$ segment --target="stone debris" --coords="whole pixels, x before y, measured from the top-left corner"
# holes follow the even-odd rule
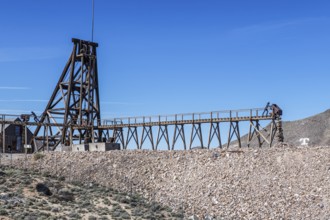
[[[322,147],[304,148],[279,146],[275,148],[223,150],[222,149],[183,151],[159,151],[133,150],[102,152],[59,152],[45,153],[45,157],[36,161],[32,159],[16,160],[15,165],[22,168],[32,169],[56,176],[64,176],[66,181],[80,182],[86,184],[99,184],[112,187],[122,191],[139,193],[152,201],[156,201],[169,206],[175,210],[182,210],[189,219],[330,219],[330,147]]]
[[[199,218],[195,215],[193,215],[189,217],[188,220],[199,220]]]

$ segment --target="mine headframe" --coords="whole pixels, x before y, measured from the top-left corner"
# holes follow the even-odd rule
[[[100,124],[100,106],[97,63],[97,56],[96,49],[98,45],[97,43],[76,39],[72,39],[73,45],[73,49],[70,57],[66,64],[58,82],[46,107],[39,120],[39,124],[34,133],[33,143],[34,151],[44,150],[46,146],[53,150],[58,146],[68,146],[74,143],[87,143],[102,139],[102,133],[96,129]]]

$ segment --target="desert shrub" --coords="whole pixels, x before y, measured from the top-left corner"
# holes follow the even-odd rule
[[[51,211],[52,208],[49,206],[45,206],[44,209],[46,211]]]
[[[162,207],[158,204],[157,203],[153,203],[151,207],[151,209],[153,212],[162,211]]]
[[[8,179],[9,184],[16,184],[17,182],[18,181],[14,178],[9,178],[11,179]]]
[[[23,185],[25,185],[26,186],[31,184],[32,183],[31,179],[27,178],[23,178],[25,179],[21,179],[23,180],[21,181]]]
[[[80,215],[78,213],[74,212],[70,212],[68,215],[68,217],[73,218],[80,219]]]
[[[138,203],[135,201],[130,201],[130,206],[133,207],[137,207]]]
[[[145,213],[142,212],[144,211],[138,208],[136,208],[132,210],[132,215],[135,216],[141,216]]]
[[[44,212],[40,212],[39,215],[40,216],[45,218],[46,220],[50,215],[51,214]],[[38,217],[38,219],[39,219],[39,218]]]
[[[53,207],[51,210],[51,212],[57,213],[61,210],[57,207]]]
[[[72,192],[68,189],[66,188],[62,188],[64,189],[60,189],[58,193],[59,194],[58,197],[59,200],[67,202],[72,201],[74,200],[74,196]]]
[[[127,198],[125,197],[123,197],[119,199],[120,202],[126,204],[127,204],[131,201]]]
[[[162,219],[166,217],[167,216],[163,213],[159,213],[157,214],[156,215],[157,219]]]
[[[53,197],[49,199],[49,202],[55,204],[59,203],[58,202],[57,198]]]
[[[91,206],[91,203],[88,201],[83,201],[83,203],[81,205],[82,208],[87,208]]]
[[[126,212],[122,212],[120,216],[121,219],[131,219],[130,215]]]
[[[122,197],[119,195],[115,195],[113,198],[114,200],[120,202],[120,201]]]
[[[181,213],[174,213],[173,212],[172,217],[179,218],[184,218],[184,215]]]
[[[16,220],[20,219],[24,219],[24,215],[23,215],[20,213],[16,213],[12,216],[13,218],[14,219],[18,219]]]
[[[88,212],[88,211],[84,209],[78,209],[77,212],[81,214],[89,213]]]
[[[107,211],[103,211],[99,212],[99,211],[97,212],[101,214],[99,215],[107,215],[109,213]]]
[[[94,211],[93,207],[89,207],[87,208],[88,212],[92,213]]]
[[[60,181],[65,181],[65,177],[63,176],[59,176],[56,178]]]
[[[106,197],[103,201],[104,204],[108,206],[112,204],[111,203],[109,199],[107,198]]]
[[[0,177],[5,176],[6,176],[6,173],[2,171],[0,171]]]
[[[156,220],[156,219],[153,215],[153,213],[148,212],[144,214],[143,218],[150,220]]]
[[[6,184],[6,179],[2,178],[0,178],[0,185],[4,184],[5,182]]]
[[[41,153],[36,153],[33,155],[33,159],[36,161],[41,159],[45,157],[45,155]]]
[[[105,212],[109,212],[109,208],[105,207],[100,207],[99,210]]]
[[[70,182],[72,183],[70,184],[77,186],[82,186],[83,185],[80,181],[74,180]]]
[[[120,205],[117,203],[113,203],[113,208],[111,209],[118,209],[119,208],[120,210]]]
[[[8,214],[8,212],[6,210],[2,209],[0,209],[0,215],[7,216]]]
[[[50,178],[48,177],[51,177],[51,173],[47,171],[45,171],[42,175],[42,176]],[[44,155],[43,154],[43,156],[44,156]]]
[[[119,211],[113,211],[111,215],[113,218],[119,218],[121,216],[121,212]]]

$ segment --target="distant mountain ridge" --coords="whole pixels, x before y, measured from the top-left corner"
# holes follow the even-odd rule
[[[284,140],[286,142],[295,145],[301,145],[303,138],[309,138],[308,144],[309,146],[320,145],[326,145],[330,146],[330,109],[321,113],[304,119],[293,121],[287,121],[283,122]]]
[[[284,142],[294,146],[298,146],[303,145],[303,142],[307,143],[309,147],[310,146],[330,146],[330,109],[318,114],[307,118],[293,121],[283,121],[282,125],[284,137]],[[241,142],[243,148],[247,146],[248,135],[246,134],[241,137]],[[270,125],[267,125],[264,130],[261,130],[262,134],[269,139],[269,135]],[[250,143],[250,146],[255,147],[259,145],[255,136]],[[231,142],[230,146],[234,147],[238,147],[238,143],[236,139],[235,141]],[[269,146],[261,137],[261,141],[263,141],[263,147],[267,147]],[[278,143],[277,138],[274,138],[273,146]],[[227,146],[225,143],[223,146]]]

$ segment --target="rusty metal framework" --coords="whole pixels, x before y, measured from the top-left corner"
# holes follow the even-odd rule
[[[101,133],[94,135],[94,127],[100,125],[100,107],[98,81],[97,56],[96,49],[98,45],[97,43],[85,41],[77,39],[72,39],[73,45],[73,49],[70,57],[63,71],[51,97],[43,113],[38,121],[39,123],[36,128],[34,134],[34,146],[37,146],[38,150],[44,149],[46,144],[54,150],[59,144],[68,146],[77,141],[80,143],[85,142],[94,142],[96,138],[101,139]],[[61,124],[64,126],[49,126],[50,123],[57,124]]]

